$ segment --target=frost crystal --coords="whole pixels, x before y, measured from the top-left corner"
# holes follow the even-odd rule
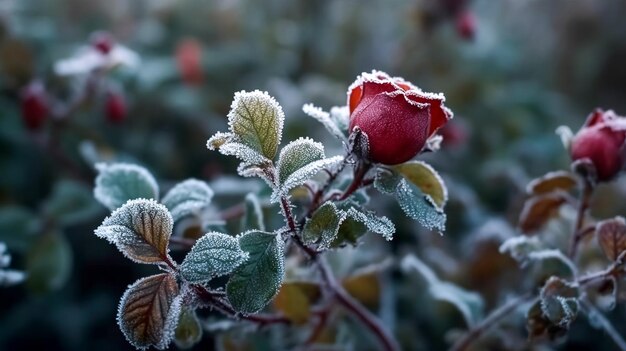
[[[95,181],[94,195],[96,199],[111,210],[118,208],[129,200],[140,198],[149,198],[158,199],[159,190],[157,182],[154,178],[145,168],[131,164],[120,163],[110,164],[99,163],[95,166],[99,173]]]
[[[166,207],[153,200],[138,199],[129,201],[106,218],[101,225],[94,231],[97,236],[105,239],[116,246],[124,255],[135,262],[156,264],[162,263],[164,259],[169,259],[168,252],[168,245],[173,226],[173,219]]]
[[[305,104],[303,107],[303,112],[312,117],[321,123],[332,135],[341,140],[345,140],[346,136],[343,130],[347,130],[347,125],[339,125],[336,121],[331,118],[331,114],[322,110],[321,108],[317,107],[312,104]]]
[[[324,148],[322,144],[309,138],[300,138],[289,143],[281,150],[277,165],[279,176],[279,182],[282,183],[293,173],[311,163],[325,158]]]
[[[206,234],[197,241],[184,260],[180,267],[182,276],[188,281],[194,283],[206,282],[215,277],[224,275],[230,273],[248,258],[248,253],[243,251],[240,247],[237,239],[225,234],[214,232]]]
[[[214,194],[213,190],[204,182],[196,179],[188,179],[178,184],[172,188],[162,200],[162,202],[170,211],[174,221],[176,221],[191,214],[197,213],[204,208],[208,207],[210,204]]]
[[[311,244],[320,241],[319,249],[324,249],[330,247],[330,246],[337,236],[341,221],[343,221],[345,215],[340,213],[333,202],[326,202],[320,207],[306,223],[302,232],[302,238],[306,244]]]
[[[352,207],[346,212],[346,216],[350,217],[365,225],[370,231],[380,234],[388,241],[392,240],[395,232],[395,226],[386,216],[380,217],[376,216],[373,212],[368,211],[364,212],[359,211]]]
[[[336,156],[312,162],[299,169],[287,177],[287,178],[280,187],[279,191],[275,191],[271,198],[272,202],[277,202],[281,196],[287,194],[292,189],[303,184],[320,171],[325,168],[335,166],[343,161],[343,156]]]
[[[402,179],[399,184],[396,190],[396,196],[401,207],[408,216],[420,222],[421,225],[428,229],[435,229],[441,231],[445,230],[446,215],[439,209],[430,196],[425,195],[421,193],[420,189],[413,185],[408,183],[405,179]]]
[[[270,163],[270,160],[265,157],[258,152],[244,144],[237,142],[227,142],[219,148],[220,153],[225,155],[234,156],[242,161],[247,165],[258,165],[263,164]]]

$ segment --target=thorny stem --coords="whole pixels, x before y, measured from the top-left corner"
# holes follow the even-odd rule
[[[331,298],[342,306],[372,332],[375,334],[384,350],[389,351],[399,350],[399,347],[393,338],[383,327],[374,315],[368,311],[351,297],[337,281],[324,258],[318,252],[304,244],[300,239],[293,215],[287,197],[281,198],[281,205],[285,215],[295,243],[310,259],[316,263],[325,286],[329,290]]]
[[[484,319],[478,324],[472,328],[451,347],[449,351],[462,351],[467,349],[471,344],[480,339],[482,335],[486,332],[503,318],[516,309],[519,305],[531,300],[532,297],[532,293],[527,293],[512,300],[493,311]],[[534,300],[539,299],[536,296]]]
[[[342,201],[346,199],[351,195],[363,185],[363,180],[365,175],[371,167],[371,163],[359,163],[356,168],[354,173],[354,177],[352,182],[350,185],[344,192],[336,201]]]
[[[583,237],[588,234],[584,232],[586,231],[581,231],[586,213],[589,207],[590,203],[590,199],[593,193],[593,186],[586,178],[581,181],[583,182],[581,196],[579,203],[577,214],[576,221],[570,240],[570,245],[568,255],[571,258],[575,258],[577,249],[580,242]]]

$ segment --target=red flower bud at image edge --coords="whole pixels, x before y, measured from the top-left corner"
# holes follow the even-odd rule
[[[571,157],[573,161],[588,159],[594,166],[599,181],[606,181],[615,177],[624,166],[624,143],[626,139],[626,118],[618,116],[612,111],[605,111],[598,109],[590,114],[583,126],[573,138],[571,146]]]
[[[47,95],[46,95],[44,86],[39,82],[34,82],[27,86],[22,93],[21,100],[21,113],[23,121],[27,128],[31,130],[37,130],[42,127],[49,114],[49,103]]]
[[[374,162],[391,165],[406,162],[418,154],[423,148],[429,138],[452,118],[452,112],[443,105],[445,98],[442,94],[427,93],[401,78],[391,77],[384,72],[372,71],[372,73],[363,73],[351,86],[348,91],[348,104],[350,112],[350,130],[357,126],[368,136],[369,144],[369,159]]]

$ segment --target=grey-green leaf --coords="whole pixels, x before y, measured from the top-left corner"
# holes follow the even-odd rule
[[[309,163],[289,175],[278,190],[272,195],[272,201],[277,202],[281,195],[287,194],[292,189],[303,184],[323,169],[336,166],[344,160],[343,156],[336,156],[319,160]]]
[[[102,209],[94,199],[90,188],[83,184],[75,181],[65,180],[56,183],[51,196],[46,201],[44,205],[44,211],[46,215],[56,219],[62,225],[72,225],[91,218],[100,213]]]
[[[305,243],[310,244],[320,242],[319,247],[323,249],[329,247],[336,237],[340,224],[343,219],[339,211],[334,203],[329,201],[325,203],[317,209],[311,218],[307,220],[302,232],[302,238]]]
[[[332,135],[341,140],[346,140],[346,135],[341,128],[345,126],[345,130],[347,130],[347,125],[342,125],[338,123],[335,119],[331,118],[331,114],[311,104],[305,104],[303,107],[303,112],[312,117],[321,123]]]
[[[199,239],[197,241],[185,258],[180,267],[180,271],[183,277],[188,281],[194,283],[200,283],[208,281],[215,277],[225,275],[230,273],[248,258],[248,253],[242,250],[237,239],[231,236],[225,234],[214,232],[206,234]]]
[[[209,206],[212,200],[214,193],[213,191],[206,183],[196,179],[188,179],[174,186],[165,196],[162,200],[162,202],[169,210],[175,222],[182,218],[192,214],[197,214],[203,209]]]
[[[152,199],[158,199],[159,188],[155,178],[144,168],[136,165],[123,163],[107,164],[102,163],[95,165],[98,172],[95,183],[94,195],[96,199],[112,211],[121,206],[129,200],[141,198]]]
[[[419,188],[414,185],[409,183],[403,178],[396,189],[396,197],[400,206],[406,215],[418,221],[423,226],[428,229],[434,229],[442,232],[445,230],[446,214],[435,204],[430,196],[423,194]]]
[[[391,240],[395,231],[395,227],[393,223],[386,217],[382,216],[381,218],[374,213],[366,210],[362,211],[356,210],[354,207],[350,207],[346,213],[346,216],[352,218],[357,221],[365,225],[367,229],[373,232],[381,235],[387,240]]]
[[[325,158],[324,148],[322,144],[309,138],[300,138],[289,143],[281,150],[277,164],[279,176],[279,181],[281,184],[286,181],[289,176],[298,170],[312,162]]]
[[[240,91],[235,94],[228,117],[230,129],[242,143],[259,152],[269,159],[273,159],[280,143],[284,117],[282,109],[275,99],[266,92],[256,90],[251,92]]]
[[[231,276],[226,288],[228,300],[237,311],[245,313],[254,313],[259,311],[271,301],[280,288],[284,274],[284,244],[279,235],[260,231],[252,231],[242,234],[239,238],[239,242],[243,250],[249,253],[249,259],[238,267]]]

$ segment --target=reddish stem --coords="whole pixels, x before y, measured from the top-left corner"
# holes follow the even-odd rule
[[[583,178],[583,186],[580,199],[577,213],[576,222],[570,240],[570,245],[568,255],[571,258],[575,258],[578,246],[583,236],[588,234],[581,231],[584,221],[585,216],[590,204],[590,199],[593,193],[593,185],[587,180]]]

